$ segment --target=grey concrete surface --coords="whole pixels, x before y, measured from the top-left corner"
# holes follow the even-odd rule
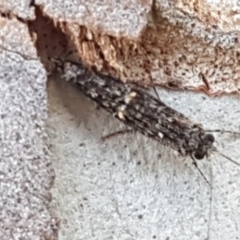
[[[50,236],[55,240],[56,232],[56,224],[47,207],[51,199],[49,191],[52,185],[54,178],[54,171],[51,164],[50,152],[47,146],[45,127],[45,123],[47,116],[47,111],[46,74],[45,70],[38,60],[31,59],[27,60],[20,55],[9,51],[2,50],[0,54],[0,156],[0,240],[14,240],[18,239],[31,240],[37,240],[44,239]],[[22,43],[21,47],[23,50],[26,46]],[[20,25],[18,30],[24,32]],[[29,52],[33,49],[28,45]]]
[[[49,118],[47,124],[47,129],[52,145],[52,151],[54,155],[53,163],[56,174],[55,184],[52,189],[53,199],[51,208],[62,220],[58,239],[85,240],[102,239],[141,240],[157,239],[162,240],[201,240],[205,239],[218,240],[239,239],[240,233],[240,167],[235,165],[216,153],[212,154],[210,158],[198,162],[199,167],[212,184],[212,188],[206,183],[193,164],[189,157],[183,158],[178,156],[169,148],[136,133],[121,135],[101,142],[102,136],[124,128],[124,126],[104,111],[96,109],[96,105],[66,83],[56,84],[56,80],[50,80],[48,89],[49,103]],[[240,131],[239,123],[240,113],[239,98],[227,96],[212,99],[202,94],[187,92],[173,92],[159,89],[159,95],[162,100],[171,106],[187,115],[194,121],[202,123],[206,129],[220,129]],[[240,162],[240,136],[227,133],[213,133],[217,140],[215,145],[223,153]]]

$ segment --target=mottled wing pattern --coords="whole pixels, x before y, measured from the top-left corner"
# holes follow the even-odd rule
[[[124,83],[120,80],[114,78],[89,69],[80,63],[65,62],[62,67],[64,77],[82,91],[85,95],[93,100],[104,109],[112,114],[127,125],[132,127],[137,131],[162,143],[176,150],[183,155],[193,154],[198,159],[202,159],[211,147],[214,141],[214,137],[210,134],[206,134],[201,124],[196,124],[179,112],[169,107],[161,101],[154,97],[145,90],[132,85]]]

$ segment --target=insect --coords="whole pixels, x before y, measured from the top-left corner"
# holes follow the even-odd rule
[[[240,166],[240,164],[221,153],[220,154],[214,146],[213,148],[214,137],[210,132],[205,130],[201,124],[195,123],[181,113],[168,106],[159,99],[154,97],[146,91],[133,85],[123,83],[119,80],[107,75],[104,75],[95,70],[87,68],[80,62],[64,62],[54,59],[54,61],[66,80],[70,82],[83,92],[87,96],[97,103],[101,107],[110,113],[125,124],[146,136],[156,140],[164,145],[169,146],[177,151],[183,156],[190,156],[198,169],[196,160],[200,160],[209,155],[210,151],[214,151],[236,164]],[[208,183],[207,179],[203,175],[199,168],[198,170]]]

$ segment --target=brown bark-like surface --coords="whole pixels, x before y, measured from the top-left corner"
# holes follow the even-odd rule
[[[57,1],[51,4],[46,1],[36,1],[36,4],[41,5],[41,14],[51,20],[58,25],[59,29],[68,39],[68,50],[73,49],[75,57],[79,57],[86,63],[105,73],[112,75],[128,82],[135,82],[140,85],[145,86],[159,85],[175,89],[184,89],[202,91],[212,96],[224,93],[238,93],[240,72],[239,63],[239,41],[238,32],[239,26],[238,19],[240,11],[238,7],[227,3],[220,8],[217,4],[208,4],[203,1],[196,1],[183,4],[183,1],[130,1],[126,2],[104,1],[81,2],[77,5],[70,1]],[[39,45],[44,46],[48,41],[48,50],[61,43],[56,34],[55,38],[39,40]],[[64,58],[72,58],[64,50]],[[47,25],[43,23],[45,32],[47,30]],[[42,30],[37,29],[41,36]],[[35,21],[41,21],[38,17]]]

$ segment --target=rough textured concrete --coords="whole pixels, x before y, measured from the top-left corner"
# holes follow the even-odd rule
[[[22,239],[27,240],[56,239],[56,224],[54,219],[48,209],[48,205],[51,199],[50,190],[54,179],[54,171],[51,164],[50,155],[45,128],[45,123],[47,116],[47,111],[46,72],[42,64],[37,59],[35,48],[31,42],[25,25],[15,20],[10,21],[5,21],[1,18],[1,25],[0,38],[6,41],[1,41],[0,62],[0,172],[0,240],[9,240]]]
[[[240,234],[239,229],[240,211],[239,207],[240,195],[238,188],[240,181],[239,177],[240,168],[213,152],[210,158],[211,162],[205,160],[198,162],[201,169],[212,184],[212,205],[211,214],[209,218],[211,190],[192,163],[191,158],[178,158],[172,150],[142,136],[134,133],[115,137],[104,142],[100,141],[101,136],[115,131],[120,128],[125,128],[118,121],[101,110],[97,110],[95,105],[71,87],[63,83],[57,85],[52,80],[49,84],[49,111],[48,128],[49,136],[52,142],[55,159],[53,163],[56,174],[56,181],[52,190],[53,198],[51,209],[55,211],[62,219],[59,239],[89,239],[142,239],[201,240],[206,238],[209,230],[211,240],[218,240],[236,239]],[[185,92],[170,92],[162,90],[159,92],[162,100],[185,114],[194,120],[202,123],[208,129],[218,129],[238,130],[240,113],[239,100],[232,97],[224,97],[216,99],[210,99],[201,94]],[[239,161],[240,153],[239,147],[240,139],[232,134],[215,134],[217,140],[216,145],[224,153]],[[212,179],[210,172],[211,168],[213,172]]]
[[[33,41],[43,36],[42,44],[45,48],[47,58],[54,56],[56,50],[61,56],[59,45],[65,45],[54,31],[57,31],[58,19],[54,19],[52,24],[55,29],[50,28],[52,15],[44,22],[36,16],[40,31],[38,36],[32,32],[32,40],[28,31],[25,20],[35,18],[34,7],[30,7],[30,1],[2,1],[0,8],[1,13],[0,50],[0,190],[0,240],[19,239],[57,239],[57,223],[52,215],[53,210],[62,220],[60,226],[60,239],[195,239],[203,240],[210,232],[210,239],[237,239],[239,232],[239,168],[216,154],[211,157],[212,162],[203,161],[199,163],[201,169],[210,180],[209,169],[213,169],[212,213],[209,218],[210,200],[210,188],[192,165],[190,160],[177,157],[170,149],[139,135],[131,134],[110,139],[104,143],[100,141],[100,137],[121,127],[118,122],[102,111],[97,111],[92,103],[66,86],[61,91],[50,81],[49,94],[49,109],[48,132],[52,143],[53,163],[57,176],[53,191],[53,200],[50,210],[48,205],[51,200],[49,192],[54,176],[45,130],[45,122],[47,115],[46,71],[38,59]],[[235,91],[239,91],[239,41],[237,24],[239,8],[230,9],[220,8],[228,14],[215,15],[208,21],[209,12],[214,13],[208,6],[199,10],[195,16],[198,24],[193,24],[191,15],[185,13],[186,18],[182,16],[183,11],[173,12],[171,4],[167,11],[160,18],[162,30],[154,29],[160,35],[143,34],[144,40],[140,46],[146,46],[149,41],[149,53],[143,49],[142,56],[147,57],[143,63],[134,43],[119,40],[114,49],[121,52],[121,45],[126,46],[124,60],[121,66],[115,59],[116,54],[111,45],[115,40],[110,37],[93,39],[94,34],[85,29],[75,25],[79,46],[83,46],[87,56],[91,56],[91,47],[98,43],[105,43],[107,47],[102,49],[104,53],[109,53],[112,58],[102,57],[121,69],[129,67],[135,79],[137,73],[144,71],[143,66],[154,67],[156,80],[169,76],[169,68],[174,73],[182,72],[183,79],[176,75],[172,82],[174,86],[181,87],[177,83],[182,80],[187,88],[191,88],[187,81],[194,83],[206,72],[205,78],[211,82],[218,93]],[[161,91],[161,98],[193,119],[203,123],[207,128],[239,129],[239,100],[231,98],[209,100],[202,95]],[[95,16],[93,24],[100,23],[105,26],[105,32],[136,38],[141,34],[147,23],[146,14],[150,13],[151,1],[133,1],[139,8],[126,8],[126,1],[115,1],[115,7],[108,8],[109,1],[105,1],[104,11],[97,12],[97,5],[91,5],[90,9]],[[221,151],[239,161],[238,138],[228,134],[216,135]],[[148,63],[153,48],[164,58],[174,61],[173,55],[183,61],[167,66],[165,60],[162,65],[155,61],[157,57],[153,54],[153,61]],[[59,12],[61,21],[72,6],[74,15],[79,6],[63,2]],[[196,5],[190,5],[185,8],[186,12],[196,11]],[[158,75],[164,66],[167,75]],[[175,6],[178,11],[182,1],[177,1]],[[162,17],[167,17],[164,27],[161,22]],[[155,39],[159,40],[161,48],[154,43]],[[41,15],[47,14],[48,10],[46,6]],[[109,17],[107,21],[103,21],[107,13]],[[43,52],[38,48],[39,55],[43,56]],[[121,12],[115,17],[116,9]],[[94,64],[101,53],[93,60]],[[211,48],[206,48],[206,44],[210,44]],[[86,12],[81,16],[85,19]],[[83,36],[78,34],[83,30]],[[81,58],[83,53],[78,52]],[[54,5],[55,1],[49,1]],[[74,35],[68,34],[70,38]]]

